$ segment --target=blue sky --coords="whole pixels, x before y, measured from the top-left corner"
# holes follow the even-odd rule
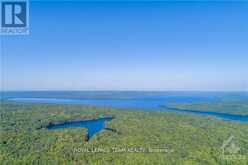
[[[30,5],[30,36],[1,36],[2,48],[2,73],[1,90],[237,90],[241,91],[248,90],[248,2],[155,2],[78,2],[74,1],[66,2],[33,1]]]

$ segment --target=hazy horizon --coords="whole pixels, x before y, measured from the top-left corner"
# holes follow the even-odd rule
[[[189,92],[196,93],[200,92],[205,93],[247,93],[248,91],[248,90],[214,90],[120,90],[115,90],[97,89],[99,90],[91,89],[73,90],[57,89],[55,90],[51,89],[45,90],[47,89],[38,90],[40,89],[33,90],[27,89],[29,90],[20,89],[22,90],[17,90],[13,89],[15,90],[0,90],[0,92]]]
[[[0,91],[86,91],[190,91],[248,91],[248,19],[248,2],[134,2],[52,2],[48,1],[42,2],[30,2],[30,36],[1,36],[1,52],[2,60],[0,70],[2,74],[0,84]]]

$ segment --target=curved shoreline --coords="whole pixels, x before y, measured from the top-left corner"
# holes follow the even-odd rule
[[[188,109],[183,109],[167,106],[162,103],[161,104],[161,100],[155,102],[154,103],[152,99],[152,102],[142,100],[129,101],[131,100],[121,100],[121,102],[118,101],[120,100],[112,100],[108,101],[105,106],[103,101],[99,103],[99,100],[91,100],[91,102],[82,102],[86,100],[76,100],[70,99],[72,100],[67,100],[64,102],[62,102],[66,100],[57,99],[47,99],[43,98],[41,102],[39,98],[37,101],[36,99],[32,100],[31,98],[27,99],[19,98],[19,100],[9,100],[10,102],[23,103],[29,103],[50,104],[48,103],[56,104],[77,105],[94,106],[99,107],[97,106],[103,107],[101,106],[122,109],[131,108],[135,110],[141,110],[169,112],[186,113],[193,115],[204,116],[209,116],[214,117],[221,120],[230,121],[244,122],[248,122],[248,115],[244,115],[232,114],[216,112],[206,111],[200,111]],[[59,123],[53,123],[56,124],[61,124]]]
[[[166,106],[165,107],[164,105],[159,107],[165,108],[165,111],[168,111],[182,113],[189,113],[198,115],[203,116],[211,116],[219,118],[223,120],[227,120],[243,122],[248,122],[248,115],[240,115],[224,113],[215,112],[207,111],[200,111],[187,109],[183,109],[172,107]]]
[[[110,121],[115,118],[112,116],[106,116],[108,117],[94,118],[96,119],[78,120],[74,120],[62,122],[55,123],[57,122],[51,122],[47,125],[45,127],[46,129],[51,130],[61,129],[70,128],[83,128],[87,130],[87,132],[85,136],[85,140],[87,141],[95,134],[103,130],[108,130],[113,132],[117,132],[117,130],[110,128],[106,127],[106,123],[104,122]],[[98,126],[93,126],[98,122],[101,122],[97,124],[99,125]],[[96,129],[95,127],[96,127],[98,128]]]

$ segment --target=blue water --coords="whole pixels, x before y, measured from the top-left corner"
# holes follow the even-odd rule
[[[223,113],[209,112],[202,112],[191,110],[183,110],[173,109],[160,106],[162,105],[166,105],[170,103],[191,103],[208,102],[212,102],[220,100],[248,101],[248,92],[110,92],[112,91],[98,92],[81,91],[79,92],[54,92],[50,91],[48,92],[9,92],[2,94],[2,98],[11,101],[25,103],[39,103],[62,104],[91,105],[96,106],[108,106],[120,108],[124,110],[129,108],[138,110],[159,111],[170,112],[174,112],[184,114],[190,114],[202,116],[207,116],[216,117],[223,120],[229,120],[243,122],[248,122],[248,116],[227,114]]]
[[[104,129],[105,129],[105,122],[112,120],[113,119],[109,117],[107,118],[103,118],[90,120],[80,121],[74,121],[62,123],[61,124],[49,125],[47,128],[50,130],[62,129],[69,128],[86,128],[88,133],[88,138],[89,140],[92,136],[101,131]]]
[[[206,100],[210,101],[212,99],[195,98],[195,100],[192,98],[174,98],[166,99],[160,98],[140,99],[73,99],[43,98],[9,98],[8,101],[12,101],[26,103],[40,103],[61,104],[65,104],[84,105],[105,106],[110,106],[120,108],[130,108],[139,109],[152,110],[156,110],[161,109],[160,106],[166,103],[173,102],[200,102],[204,100]]]
[[[187,114],[191,114],[201,116],[210,116],[218,118],[223,120],[230,121],[247,122],[248,122],[248,115],[238,115],[222,113],[214,112],[203,112],[192,110],[185,110],[179,109],[181,110],[174,108],[166,108],[166,110],[164,111],[170,112],[174,112]]]
[[[80,92],[77,91],[73,92],[62,92],[64,91],[58,92],[59,91],[53,92],[49,91],[47,92],[9,92],[3,93],[3,98],[12,101],[27,103],[41,103],[64,104],[92,105],[101,106],[111,106],[121,108],[132,108],[139,109],[158,110],[159,106],[167,103],[188,103],[205,102],[209,102],[214,101],[218,99],[218,95],[214,94],[210,94],[205,92],[155,92],[122,91],[124,92],[119,91],[113,92],[109,91],[97,92],[88,92],[90,91]]]

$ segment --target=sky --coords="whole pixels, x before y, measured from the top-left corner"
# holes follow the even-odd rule
[[[168,1],[164,2],[138,1],[134,2],[122,1],[95,2],[75,1],[50,1],[30,1],[30,35],[24,36],[1,36],[1,73],[0,90],[161,90],[190,90],[213,91],[248,91],[248,1],[237,2],[223,1],[209,2],[205,1],[193,2],[176,2]]]

